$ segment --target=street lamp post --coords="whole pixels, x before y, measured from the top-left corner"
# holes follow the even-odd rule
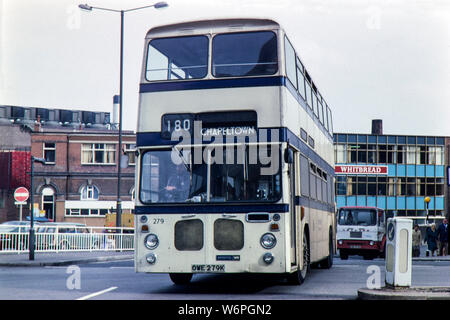
[[[426,210],[426,223],[428,226],[429,214],[429,203],[431,199],[429,199],[431,198],[427,196],[426,198],[425,196],[424,202],[425,200]]]
[[[117,159],[118,168],[117,169],[118,180],[117,185],[117,193],[116,216],[116,227],[121,227],[121,218],[122,208],[120,192],[121,186],[121,168],[120,161],[122,150],[122,123],[123,81],[123,55],[124,23],[124,15],[126,12],[135,11],[147,8],[153,7],[157,9],[168,7],[168,4],[165,2],[158,2],[154,4],[146,6],[123,10],[120,10],[105,8],[90,6],[87,4],[80,4],[79,8],[83,10],[92,11],[92,9],[105,10],[103,11],[119,12],[121,17],[120,45],[120,71],[119,94],[119,144],[118,148],[119,152]]]
[[[35,242],[34,221],[34,191],[33,187],[34,167],[34,162],[38,162],[44,164],[46,164],[46,160],[42,158],[38,158],[33,156],[31,156],[31,162],[30,183],[30,198],[31,208],[30,219],[29,240],[29,260],[34,260]]]

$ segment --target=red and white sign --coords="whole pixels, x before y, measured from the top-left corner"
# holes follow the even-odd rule
[[[24,187],[20,187],[16,189],[14,193],[14,197],[17,202],[25,202],[28,200],[29,196],[29,191]]]
[[[339,166],[335,166],[335,174],[357,174],[355,175],[361,174],[368,175],[366,174],[383,175],[387,175],[388,173],[388,167],[386,166],[373,166],[351,165],[337,165]]]

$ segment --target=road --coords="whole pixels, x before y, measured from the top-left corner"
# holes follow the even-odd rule
[[[0,267],[0,300],[77,300],[189,300],[256,300],[260,301],[285,300],[352,300],[357,298],[357,289],[378,284],[384,285],[384,260],[378,259],[366,261],[355,257],[345,261],[335,258],[333,267],[329,270],[312,269],[306,282],[300,286],[290,286],[281,278],[264,275],[220,275],[198,274],[194,276],[191,284],[184,286],[173,285],[167,274],[135,274],[133,260],[103,263],[93,263],[67,267]],[[413,261],[412,286],[450,286],[450,261]]]

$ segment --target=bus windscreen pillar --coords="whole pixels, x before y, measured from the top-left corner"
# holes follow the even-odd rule
[[[388,219],[387,228],[386,256],[385,265],[385,279],[386,285],[394,287],[407,287],[411,286],[412,253],[412,219],[399,218],[397,217]]]

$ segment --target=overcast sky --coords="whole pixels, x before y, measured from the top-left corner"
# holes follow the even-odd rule
[[[125,13],[124,129],[136,130],[138,89],[145,33],[153,26],[190,20],[226,17],[250,17],[275,19],[284,27],[317,86],[333,111],[335,132],[371,133],[371,119],[383,119],[384,134],[450,135],[450,0],[384,0],[374,1],[352,0],[273,0],[167,0],[169,7],[162,10],[148,9]],[[120,14],[101,11],[83,12],[76,6],[87,1],[88,5],[118,9],[133,8],[155,3],[147,0],[0,0],[0,104],[10,105],[112,112],[112,97],[119,92],[119,60]]]

